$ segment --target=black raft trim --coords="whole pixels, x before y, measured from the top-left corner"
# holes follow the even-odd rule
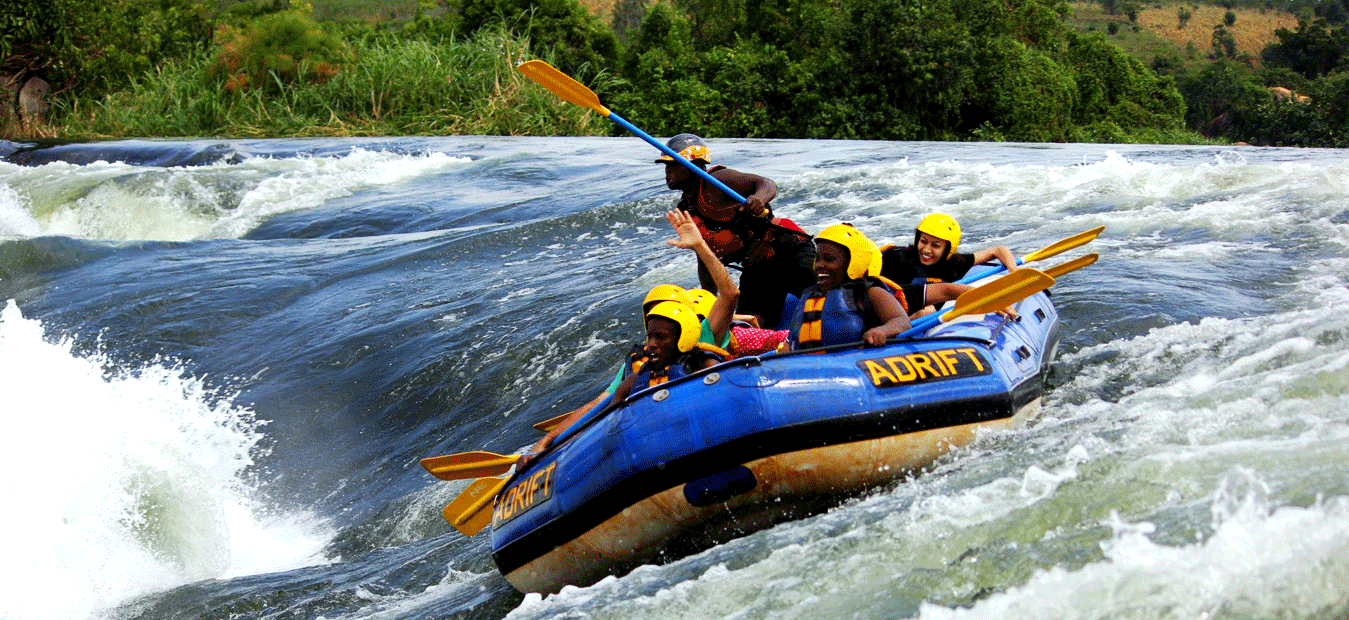
[[[1007,418],[1042,393],[1043,378],[1037,374],[1013,388],[1010,393],[886,410],[772,429],[721,444],[632,475],[607,489],[580,507],[539,526],[493,553],[493,558],[502,574],[507,574],[579,536],[635,503],[663,490],[761,458],[789,452]]]

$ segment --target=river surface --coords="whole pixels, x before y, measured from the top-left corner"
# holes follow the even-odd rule
[[[532,423],[574,408],[598,393],[641,328],[637,308],[646,289],[663,282],[696,285],[693,254],[663,244],[672,234],[662,215],[674,202],[651,147],[634,138],[455,138],[125,142],[48,146],[0,142],[0,442],[7,559],[0,571],[0,618],[20,620],[148,619],[939,618],[1342,618],[1349,614],[1349,151],[1231,147],[711,140],[713,161],[776,179],[776,211],[812,231],[848,220],[882,243],[907,243],[920,217],[941,210],[960,219],[967,251],[1001,243],[1022,255],[1101,224],[1101,237],[1046,264],[1095,250],[1099,263],[1062,277],[1053,289],[1065,335],[1040,416],[1025,428],[982,436],[921,475],[816,516],[780,525],[686,558],[545,598],[517,593],[496,573],[485,536],[463,538],[439,514],[467,483],[436,481],[417,464],[421,457],[481,449],[514,454],[537,439]]]

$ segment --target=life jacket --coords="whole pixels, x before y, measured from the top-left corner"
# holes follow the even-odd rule
[[[678,205],[679,209],[689,213],[702,236],[719,260],[725,263],[753,264],[771,259],[775,254],[775,241],[809,239],[809,235],[791,220],[773,216],[770,210],[762,216],[751,215],[741,210],[741,203],[717,188],[711,187],[700,175],[696,194],[691,201],[685,196]],[[726,167],[718,165],[708,169],[709,174]]]
[[[649,359],[645,352],[644,346],[640,344],[634,344],[627,355],[625,366],[626,366],[624,375],[638,372]]]
[[[874,278],[879,281],[886,289],[890,291],[900,304],[905,314],[911,314],[908,301],[903,287],[892,280],[882,275]]]
[[[719,362],[729,359],[730,354],[721,348],[706,343],[698,342],[693,350],[678,356],[665,365],[658,365],[646,359],[636,371],[637,375],[632,388],[634,391],[662,384],[666,382],[686,376],[702,369],[702,362],[709,358]]]
[[[815,284],[806,290],[793,318],[788,338],[792,350],[808,349],[834,345],[859,342],[866,330],[882,324],[866,292],[874,285],[890,290],[875,279],[866,277],[846,282],[824,293]]]

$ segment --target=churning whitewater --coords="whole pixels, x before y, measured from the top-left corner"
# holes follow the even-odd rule
[[[598,394],[641,329],[638,305],[650,286],[697,283],[692,254],[669,247],[663,214],[675,201],[649,146],[634,138],[460,138],[122,142],[81,145],[0,144],[0,451],[12,553],[0,575],[0,618],[19,620],[157,618],[1046,618],[1332,618],[1349,614],[1349,190],[1349,151],[1167,146],[709,140],[713,162],[771,177],[780,187],[774,210],[812,232],[845,220],[881,243],[907,244],[920,217],[938,210],[961,220],[963,251],[1003,243],[1020,256],[1101,224],[1106,231],[1088,245],[1049,262],[1098,251],[1100,262],[1062,277],[1052,290],[1064,333],[1042,412],[1025,429],[985,434],[920,475],[815,516],[773,527],[682,559],[546,597],[518,594],[496,573],[484,535],[463,538],[439,514],[467,483],[437,481],[416,464],[421,457],[468,451],[521,452],[539,437],[530,425],[578,406]]]

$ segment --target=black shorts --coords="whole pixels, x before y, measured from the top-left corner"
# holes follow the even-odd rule
[[[807,238],[793,236],[782,242],[774,244],[774,256],[769,260],[745,266],[740,279],[740,296],[737,311],[744,314],[753,314],[762,317],[764,328],[780,328],[784,301],[789,293],[799,296],[804,289],[815,283],[813,265],[815,250],[813,243]]]

